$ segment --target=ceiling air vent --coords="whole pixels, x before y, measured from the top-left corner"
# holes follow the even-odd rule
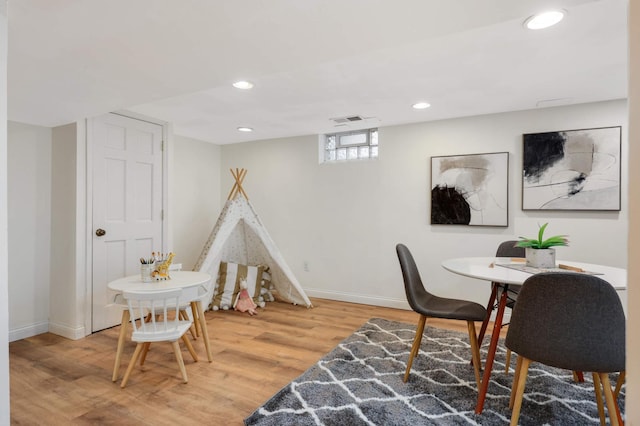
[[[329,119],[333,121],[337,124],[343,124],[353,122],[362,121],[363,119],[362,117],[358,116],[350,116],[346,117],[334,118]]]

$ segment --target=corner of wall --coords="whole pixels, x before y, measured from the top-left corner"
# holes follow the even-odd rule
[[[75,326],[75,327],[50,321],[48,325],[48,331],[51,333],[73,340],[77,340],[86,337],[86,331],[84,326]]]
[[[77,300],[79,300],[77,285],[76,264],[77,245],[76,238],[76,180],[77,148],[77,122],[54,128],[52,132],[51,223],[51,258],[50,319],[49,332],[57,333],[65,327],[57,327],[56,324],[75,324],[71,329],[85,328],[78,314]]]
[[[7,19],[7,0],[0,0],[0,207],[0,343],[0,424],[10,424],[9,360],[8,351],[8,270],[7,256],[8,252],[7,199],[7,131],[7,55],[8,48],[7,43],[8,30]]]

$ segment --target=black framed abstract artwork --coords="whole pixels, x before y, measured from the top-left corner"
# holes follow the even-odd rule
[[[573,210],[596,211],[619,211],[621,207],[621,126],[527,134],[523,134],[523,165],[522,210]]]
[[[491,153],[444,156],[431,157],[431,224],[451,224],[481,226],[508,226],[508,175],[509,153],[505,152]]]

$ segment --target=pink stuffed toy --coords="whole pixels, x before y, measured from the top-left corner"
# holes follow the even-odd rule
[[[251,315],[256,315],[257,311],[256,310],[257,306],[249,294],[247,288],[247,284],[246,279],[242,279],[240,283],[241,290],[238,295],[234,304],[234,309],[241,312],[247,312]]]

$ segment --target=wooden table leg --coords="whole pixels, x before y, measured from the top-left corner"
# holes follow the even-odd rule
[[[482,379],[481,387],[478,392],[478,399],[475,411],[476,414],[481,414],[486,396],[491,375],[492,368],[502,325],[502,320],[507,301],[507,292],[503,290],[499,303],[494,324],[491,340],[488,352]]]
[[[213,358],[211,350],[208,332],[205,315],[203,310],[201,301],[197,301],[195,302],[191,302],[191,305],[195,304],[198,314],[198,320],[199,318],[203,338],[207,354],[208,361],[211,362],[213,361]]]
[[[193,316],[196,334],[197,337],[200,337],[201,334],[200,329],[200,323],[196,306],[192,303],[191,305],[192,315]]]
[[[490,320],[491,314],[494,308],[498,287],[498,283],[492,282],[492,289],[488,304],[486,309],[487,313],[485,319],[484,319],[479,333],[477,338],[478,342],[478,347],[481,348],[488,324]],[[473,360],[470,361],[471,365],[473,365]],[[482,370],[482,365],[480,365],[480,369]]]
[[[124,343],[124,341],[127,331],[129,321],[130,317],[130,313],[128,309],[123,309],[122,317],[121,322],[121,328],[118,340],[116,355],[113,372],[112,379],[113,382],[117,381],[119,373],[119,370]]]
[[[493,311],[495,302],[497,297],[498,283],[492,283],[492,289],[488,304],[486,310],[487,310],[487,314],[482,324],[478,337],[478,343],[479,347],[481,347],[492,311]]]

